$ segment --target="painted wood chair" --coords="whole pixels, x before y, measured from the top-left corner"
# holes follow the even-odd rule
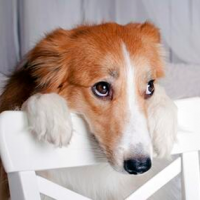
[[[60,148],[55,148],[48,144],[38,143],[29,132],[25,113],[18,111],[5,111],[0,116],[0,155],[9,179],[10,191],[12,200],[40,200],[40,194],[44,194],[58,200],[64,200],[68,199],[79,200],[89,199],[88,198],[62,187],[46,179],[36,175],[36,171],[42,170],[63,168],[79,166],[92,165],[106,161],[98,155],[102,153],[95,148],[94,147],[94,143],[89,136],[86,126],[83,120],[76,115],[72,115],[73,124],[75,131],[71,143],[68,147]],[[181,173],[183,182],[182,193],[185,200],[200,200],[200,183],[199,160],[198,152],[200,149],[200,98],[193,98],[176,101],[175,103],[178,107],[179,126],[184,130],[178,130],[178,139],[171,154],[179,154],[178,158],[143,185],[125,200],[143,200],[147,199],[153,194],[177,175]]]

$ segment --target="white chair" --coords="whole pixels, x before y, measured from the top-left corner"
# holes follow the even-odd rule
[[[36,175],[35,171],[68,167],[91,165],[101,162],[105,162],[105,159],[100,159],[101,151],[94,147],[94,142],[90,138],[83,120],[77,116],[72,115],[73,123],[75,131],[70,146],[63,148],[55,148],[48,144],[38,143],[30,133],[27,128],[27,123],[26,116],[23,112],[17,111],[5,111],[0,116],[0,152],[2,161],[4,165],[5,169],[8,174],[11,197],[12,200],[40,200],[40,193],[44,194],[58,200],[64,200],[69,199],[78,200],[89,199]],[[179,124],[182,130],[178,131],[178,140],[174,147],[172,154],[179,154],[180,156],[174,161],[127,198],[126,200],[144,200],[148,198],[164,185],[180,173],[182,174],[183,184],[183,195],[185,200],[200,200],[200,185],[199,162],[198,152],[200,149],[200,98],[192,98],[183,100],[176,101],[179,111],[178,110]]]

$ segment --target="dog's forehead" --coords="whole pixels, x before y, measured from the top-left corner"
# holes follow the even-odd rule
[[[89,86],[96,81],[101,80],[106,80],[106,77],[110,77],[114,79],[118,79],[122,75],[124,74],[126,66],[125,58],[124,57],[123,46],[125,46],[132,63],[133,61],[132,67],[141,69],[136,71],[139,71],[141,75],[149,72],[150,66],[158,66],[159,64],[158,54],[156,44],[154,44],[149,40],[144,40],[143,36],[139,33],[137,28],[129,30],[128,28],[114,24],[109,25],[94,27],[82,35],[78,36],[81,38],[77,42],[81,42],[79,45],[79,58],[77,59],[77,53],[72,56],[76,56],[73,60],[77,61],[73,69],[73,73],[76,77],[75,80],[81,80],[83,84]],[[80,70],[84,74],[80,75]]]
[[[84,86],[90,86],[96,82],[101,81],[113,81],[118,80],[126,75],[127,71],[127,64],[125,56],[123,49],[124,48],[122,47],[127,45],[121,41],[119,48],[115,49],[115,51],[109,50],[111,51],[103,52],[102,53],[97,50],[89,55],[85,54],[83,58],[80,62],[77,63],[78,67],[74,67],[72,71],[73,71],[73,75],[70,77],[74,77],[73,81],[81,82]],[[134,59],[134,54],[132,54],[126,48],[126,52],[131,62],[131,67],[135,68],[138,63],[140,65],[139,59],[135,58]],[[146,68],[142,68],[142,70],[140,70],[140,74],[145,73],[147,72]]]
[[[141,48],[136,51],[137,50],[132,50],[132,46],[133,44],[128,43],[125,41],[121,40],[119,45],[118,48],[113,51],[111,50],[106,52],[104,56],[99,60],[99,66],[98,64],[99,73],[101,73],[101,75],[107,75],[107,74],[116,79],[126,74],[127,72],[127,58],[128,58],[130,62],[130,66],[135,69],[135,70],[136,75],[139,71],[139,75],[150,73],[151,69],[150,64],[151,66],[151,62],[148,56],[148,55],[145,54],[145,49],[143,52],[142,48]],[[114,40],[113,43],[115,42]]]

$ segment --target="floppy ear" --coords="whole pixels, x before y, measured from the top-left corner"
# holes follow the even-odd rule
[[[162,59],[165,57],[165,52],[163,48],[162,49],[161,40],[160,30],[155,26],[151,23],[150,22],[146,22],[142,24],[141,24],[139,28],[140,28],[140,34],[141,34],[143,39],[145,43],[150,42],[151,42],[154,47],[155,47],[156,51],[154,54],[157,54],[159,58],[157,59],[152,59],[154,60],[154,64],[153,65],[156,70],[156,77],[159,78],[163,77],[165,73],[164,70],[164,66],[165,66]],[[152,50],[153,52],[153,47]]]
[[[166,94],[163,88],[155,83],[155,92],[153,96],[148,100],[148,119],[149,127],[153,145],[155,155],[159,157],[167,157],[169,156],[176,138],[177,130],[177,109],[174,103]]]
[[[151,39],[152,39],[152,41],[156,43],[160,43],[161,42],[161,38],[159,29],[151,23],[150,22],[146,22],[142,24],[141,23],[140,30],[143,35],[145,35]]]
[[[153,42],[156,43],[160,43],[161,41],[161,37],[159,29],[153,24],[147,21],[148,22],[140,23],[129,23],[125,26],[131,28],[135,28],[139,31],[141,35],[145,36]]]
[[[4,90],[0,98],[0,112],[7,110],[12,110],[21,107],[22,103],[29,97],[35,93],[51,93],[49,92],[59,93],[60,89],[60,86],[66,77],[68,72],[67,68],[68,66],[69,59],[66,55],[66,50],[68,46],[69,40],[69,31],[59,29],[46,36],[43,40],[42,40],[25,56],[24,60],[20,63],[18,68],[11,74],[4,88]]]
[[[29,71],[31,75],[34,79],[37,88],[44,88],[50,92],[50,91],[55,92],[59,87],[59,86],[65,77],[67,72],[66,67],[66,62],[67,56],[65,56],[65,52],[67,48],[65,49],[68,43],[69,38],[68,35],[68,31],[62,29],[58,29],[48,35],[42,40],[28,53],[26,57],[26,61],[24,67],[27,71]]]
[[[156,77],[157,78],[163,77],[165,73],[164,72],[164,66],[162,58],[165,57],[165,52],[162,47],[161,42],[161,38],[159,29],[151,23],[150,22],[147,22],[143,23],[130,23],[126,25],[126,27],[133,31],[135,31],[138,33],[138,37],[140,37],[143,45],[148,52],[148,55],[152,63],[151,64],[154,69]]]

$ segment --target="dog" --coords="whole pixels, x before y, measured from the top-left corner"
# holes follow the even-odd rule
[[[68,145],[73,134],[70,113],[80,114],[86,121],[92,134],[107,158],[108,163],[90,167],[47,171],[46,177],[66,187],[95,200],[120,200],[128,196],[133,190],[135,182],[134,175],[142,174],[151,169],[153,157],[168,157],[176,139],[177,125],[176,107],[173,102],[166,94],[164,90],[159,84],[158,80],[164,76],[164,70],[163,51],[160,43],[161,37],[158,29],[152,23],[146,22],[144,23],[130,23],[126,25],[121,25],[114,23],[107,23],[95,25],[82,25],[70,30],[58,29],[47,35],[28,53],[10,77],[0,98],[0,112],[19,109],[26,112],[31,131],[39,140],[47,141],[57,147]],[[3,181],[2,187],[7,188],[6,181]],[[3,194],[5,200],[9,194]],[[1,177],[6,178],[3,171]]]

